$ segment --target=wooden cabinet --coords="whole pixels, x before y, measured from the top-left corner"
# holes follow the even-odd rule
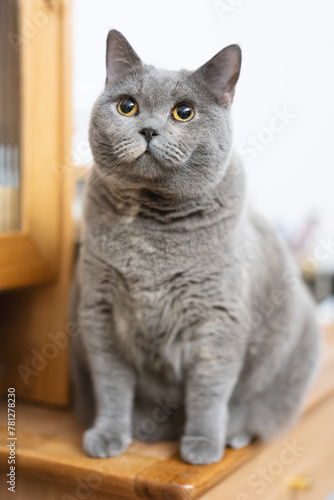
[[[13,163],[13,154],[1,158],[1,169],[16,178],[15,188],[19,203],[10,195],[12,184],[8,184],[6,175],[0,176],[0,220],[7,220],[6,214],[17,211],[17,220],[8,224],[3,223],[0,232],[0,310],[2,344],[0,370],[0,392],[4,393],[9,385],[16,387],[18,396],[27,399],[65,405],[68,399],[67,358],[66,349],[56,349],[49,336],[66,330],[68,295],[73,247],[70,209],[72,193],[68,164],[71,148],[71,31],[70,2],[65,0],[2,0],[0,4],[1,42],[0,46],[2,81],[0,95],[1,115],[0,142],[3,151],[16,152],[17,165]]]
[[[6,85],[1,85],[2,118],[0,141],[5,149],[17,147],[19,152],[20,178],[20,224],[16,231],[0,235],[0,291],[47,282],[56,277],[59,272],[62,236],[61,232],[64,214],[64,198],[67,194],[64,185],[64,166],[66,162],[66,146],[70,146],[71,119],[70,90],[71,86],[70,71],[69,15],[67,2],[30,0],[2,0],[0,5],[2,29],[1,59]],[[8,204],[0,207],[2,211],[11,211]]]

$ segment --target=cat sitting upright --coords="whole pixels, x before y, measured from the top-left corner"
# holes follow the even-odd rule
[[[238,448],[246,445],[254,438],[268,439],[293,423],[302,405],[318,365],[320,338],[311,298],[296,273],[287,249],[267,223],[246,204],[243,166],[232,150],[231,106],[241,63],[241,51],[237,45],[228,46],[195,71],[164,71],[144,64],[120,32],[110,31],[107,42],[107,78],[105,88],[93,108],[90,126],[90,142],[95,162],[88,181],[84,210],[85,232],[80,258],[74,305],[78,313],[79,332],[72,346],[72,366],[78,412],[90,427],[84,434],[83,447],[92,457],[109,457],[122,453],[134,437],[150,441],[181,437],[180,452],[182,459],[192,464],[208,464],[221,460],[226,445]]]

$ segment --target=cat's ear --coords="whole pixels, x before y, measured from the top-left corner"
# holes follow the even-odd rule
[[[107,75],[106,84],[111,83],[118,78],[126,76],[130,72],[138,70],[142,67],[142,63],[139,57],[122,34],[116,30],[112,30],[108,33],[107,42],[107,48],[106,61]]]
[[[215,96],[220,104],[227,105],[233,101],[235,86],[239,77],[241,64],[241,48],[237,45],[230,45],[219,52],[211,59],[197,70],[194,74],[194,76],[199,77]]]

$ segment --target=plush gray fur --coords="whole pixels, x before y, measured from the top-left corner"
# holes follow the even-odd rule
[[[95,162],[88,181],[85,203],[85,234],[81,251],[75,304],[79,303],[79,334],[74,339],[72,355],[77,407],[82,419],[91,427],[85,433],[82,446],[93,457],[115,456],[123,452],[133,437],[149,441],[181,437],[181,457],[191,464],[207,464],[221,460],[226,443],[236,447],[244,446],[254,438],[269,438],[293,423],[303,403],[319,361],[319,334],[312,301],[298,276],[286,247],[266,222],[246,204],[243,166],[233,152],[230,110],[241,61],[240,47],[230,45],[197,71],[163,71],[143,64],[121,34],[111,31],[107,43],[107,83],[93,110],[90,128],[90,140]],[[180,122],[171,117],[173,109],[180,101],[193,104],[195,117],[188,122]],[[116,105],[123,96],[131,96],[138,103],[139,113],[131,117],[120,115]],[[148,146],[144,128],[154,129]]]

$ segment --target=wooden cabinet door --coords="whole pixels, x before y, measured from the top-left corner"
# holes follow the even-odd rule
[[[12,230],[0,231],[0,291],[48,282],[58,276],[61,251],[61,230],[64,198],[71,195],[64,186],[64,176],[70,150],[71,122],[70,90],[71,84],[70,53],[69,2],[65,0],[2,0],[0,4],[1,42],[0,46],[1,58],[0,123],[0,139],[1,151],[7,153],[1,155],[2,169],[8,168],[9,160],[19,162],[19,184],[11,190],[3,179],[1,187],[1,166],[0,171],[0,220],[8,220],[10,210],[18,212],[17,222],[12,216]],[[8,201],[8,190],[12,198]],[[14,197],[19,197],[19,203]]]

